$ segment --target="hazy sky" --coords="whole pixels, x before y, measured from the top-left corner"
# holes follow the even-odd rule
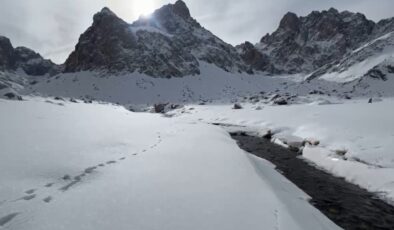
[[[106,5],[127,22],[132,22],[141,14],[145,14],[164,4],[176,2],[173,0],[1,0],[0,15],[0,35],[9,37],[15,46],[26,46],[40,52],[44,57],[49,58],[58,63],[62,63],[73,49],[81,33],[85,31],[92,22],[92,15]],[[202,25],[227,42],[233,44],[238,44],[246,40],[255,43],[266,33],[276,29],[282,16],[289,11],[295,12],[299,15],[305,15],[314,10],[320,10],[334,7],[340,10],[345,10],[361,12],[367,15],[372,20],[378,20],[394,16],[394,0],[185,0],[192,14]]]

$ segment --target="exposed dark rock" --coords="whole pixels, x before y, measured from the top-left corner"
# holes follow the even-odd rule
[[[311,72],[325,65],[343,57],[349,51],[356,48],[371,38],[375,27],[375,22],[368,20],[364,15],[357,13],[345,12],[340,12],[332,8],[326,11],[315,11],[305,17],[299,17],[293,13],[287,13],[281,21],[279,27],[274,33],[265,35],[256,47],[264,54],[268,55],[271,62],[275,68],[282,72],[289,73]]]
[[[276,99],[273,101],[274,104],[279,105],[288,105],[288,101],[284,98],[282,97],[280,97]]]
[[[243,108],[241,105],[236,103],[236,104],[233,105],[233,109],[238,110]]]
[[[15,69],[16,67],[16,58],[15,54],[14,49],[9,39],[5,37],[0,36],[0,70]]]
[[[0,36],[0,70],[7,71],[14,71],[20,68],[26,72],[26,74],[34,76],[41,76],[47,74],[53,75],[59,72],[61,67],[55,64],[49,60],[45,59],[39,54],[27,48],[23,47],[18,47],[14,49],[9,39],[5,37]]]
[[[366,75],[364,76],[368,76],[375,79],[378,79],[386,81],[387,79],[386,74],[383,73],[382,70],[379,69],[379,67],[376,67],[368,71]]]
[[[65,63],[65,72],[74,72],[86,70],[98,71],[103,70],[115,73],[126,72],[137,72],[146,74],[150,76],[166,78],[200,74],[200,66],[199,61],[204,61],[230,72],[246,72],[249,68],[244,63],[234,47],[224,42],[200,25],[196,20],[192,18],[186,4],[182,1],[178,1],[174,4],[168,4],[157,10],[149,17],[142,17],[132,24],[126,23],[107,8],[96,14],[92,25],[86,32],[82,34],[76,47]]]
[[[4,98],[5,97],[8,99],[13,100],[17,100],[21,101],[23,100],[22,96],[16,94],[11,92],[4,94]]]
[[[253,73],[254,70],[267,72],[272,74],[279,73],[280,73],[271,63],[268,56],[260,52],[254,45],[249,42],[246,42],[236,47],[241,56],[241,57],[246,64],[250,66],[250,71],[248,72]]]

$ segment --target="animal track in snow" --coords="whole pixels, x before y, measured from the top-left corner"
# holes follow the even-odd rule
[[[54,189],[61,190],[59,191],[65,192],[77,184],[82,182],[83,178],[91,174],[95,171],[108,165],[120,163],[117,161],[123,161],[128,158],[124,156],[119,158],[118,160],[110,160],[105,163],[101,163],[95,166],[89,167],[83,170],[80,174],[75,176],[67,174],[60,178],[58,182],[52,182],[46,183],[43,187],[43,191],[51,191],[53,192],[45,195],[47,196],[42,196],[41,201],[45,203],[50,203],[54,199],[53,195]],[[14,201],[28,201],[32,200],[36,198],[40,195],[38,189],[35,188],[24,191],[24,196]],[[0,218],[0,228],[4,226],[14,219],[16,216],[21,214],[23,212],[14,212]],[[157,148],[162,141],[160,135],[159,135],[155,144],[151,145],[149,149]],[[131,155],[136,156],[143,152],[144,153],[148,151],[147,149],[144,149],[140,152],[136,152]],[[0,202],[0,206],[6,203],[8,201],[4,200]],[[56,184],[60,184],[60,185],[55,187]]]
[[[98,168],[94,166],[92,167],[87,168],[83,171],[88,174],[92,173],[95,169],[96,169]]]
[[[68,190],[73,186],[79,182],[81,181],[75,180],[71,182],[64,186],[59,189],[60,190],[64,192]]]
[[[48,183],[44,186],[48,188],[49,188],[53,186],[55,183]]]
[[[24,192],[27,194],[32,194],[37,190],[35,189],[31,189]]]
[[[42,200],[47,203],[50,203],[51,202],[53,198],[50,196],[47,197]]]
[[[16,200],[18,201],[22,200],[27,201],[34,199],[36,196],[36,194],[30,194],[32,195],[27,195],[22,197]]]
[[[19,214],[20,213],[12,213],[10,214],[9,214],[5,216],[0,218],[0,227],[2,227],[9,222]]]

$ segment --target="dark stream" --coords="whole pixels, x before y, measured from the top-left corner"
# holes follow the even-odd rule
[[[239,146],[246,151],[259,157],[267,160],[276,165],[278,171],[305,192],[312,198],[311,203],[329,218],[339,226],[345,229],[389,229],[394,230],[394,207],[381,200],[374,194],[346,181],[342,178],[336,177],[309,164],[304,160],[299,158],[297,154],[285,148],[272,143],[267,139],[247,135],[243,132],[230,134],[237,141]]]

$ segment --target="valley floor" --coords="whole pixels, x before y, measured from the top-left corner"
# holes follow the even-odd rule
[[[253,157],[241,150],[225,130],[188,117],[175,117],[171,119],[154,114],[132,113],[122,107],[105,104],[90,104],[56,101],[38,98],[28,98],[24,101],[12,101],[0,100],[0,142],[1,146],[0,177],[0,229],[38,229],[42,230],[65,229],[97,230],[102,229],[292,229],[340,229],[307,202],[309,197],[277,172],[269,162]]]

